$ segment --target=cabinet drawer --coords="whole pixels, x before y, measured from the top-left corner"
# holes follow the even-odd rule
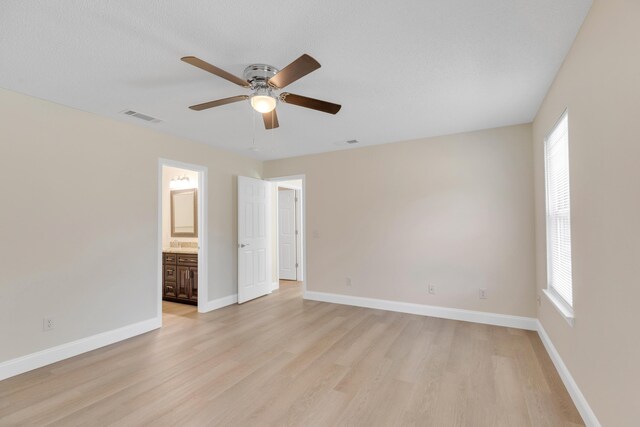
[[[177,270],[176,266],[172,265],[165,265],[164,268],[164,280],[166,281],[170,281],[175,282],[177,279]]]
[[[198,256],[197,254],[178,254],[177,257],[177,265],[197,266]]]
[[[177,254],[169,253],[163,253],[163,264],[165,264],[176,265],[177,261]]]
[[[177,296],[176,289],[176,283],[172,282],[165,282],[163,292],[165,297],[170,297],[174,298]]]

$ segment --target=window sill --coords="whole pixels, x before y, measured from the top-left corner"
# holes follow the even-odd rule
[[[552,304],[572,328],[574,325],[574,319],[575,321],[573,310],[563,301],[557,296],[552,292],[547,289],[543,289],[543,292]]]

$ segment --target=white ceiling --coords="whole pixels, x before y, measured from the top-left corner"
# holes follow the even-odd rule
[[[591,5],[591,0],[410,0],[402,2],[359,0],[186,1],[132,0],[88,1],[3,0],[0,4],[0,86],[90,112],[136,124],[261,159],[271,159],[347,148],[343,141],[357,138],[363,146],[531,122]],[[194,55],[239,76],[250,63],[266,63],[281,68],[303,53],[311,54],[323,67],[286,88],[290,92],[340,103],[344,108],[335,116],[289,105],[278,106],[280,129],[266,131],[246,101],[199,112],[188,110],[189,105],[240,94],[248,91],[180,61],[181,56]],[[127,108],[163,119],[162,123],[150,124],[119,114]]]

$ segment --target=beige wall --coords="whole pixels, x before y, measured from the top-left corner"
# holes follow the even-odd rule
[[[154,317],[158,299],[158,159],[162,157],[208,167],[209,225],[209,300],[236,293],[237,248],[236,175],[261,176],[261,162],[218,151],[210,147],[0,89],[0,193],[3,197],[0,212],[1,241],[0,312],[0,362],[9,359]],[[56,326],[54,331],[42,332],[42,317],[54,317]]]
[[[269,177],[306,174],[307,242],[307,290],[524,316],[535,316],[534,243],[531,129],[529,124],[449,136],[265,162],[265,175]],[[490,296],[485,300],[479,300],[479,288],[487,288]],[[427,294],[427,283],[436,284],[437,295]],[[346,286],[347,276],[353,281],[351,287]]]
[[[173,240],[181,242],[188,242],[197,243],[199,238],[175,237],[171,237],[171,202],[170,195],[171,193],[170,182],[173,177],[180,176],[188,176],[193,187],[197,189],[198,183],[198,172],[169,166],[163,166],[162,189],[163,194],[162,203],[162,233],[163,249],[170,248],[170,242]]]
[[[629,0],[596,0],[534,122],[533,133],[535,160],[537,258],[538,293],[546,284],[543,139],[565,108],[569,108],[569,133],[572,227],[572,249],[575,325],[571,328],[544,296],[538,312],[540,320],[600,422],[605,426],[635,426],[639,423],[638,389],[640,385],[640,342],[638,301],[640,296],[640,115],[640,2]]]

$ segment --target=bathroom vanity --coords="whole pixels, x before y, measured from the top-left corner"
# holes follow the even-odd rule
[[[165,251],[162,256],[163,262],[163,299],[169,301],[197,305],[198,297],[198,253],[176,250],[174,251]]]

